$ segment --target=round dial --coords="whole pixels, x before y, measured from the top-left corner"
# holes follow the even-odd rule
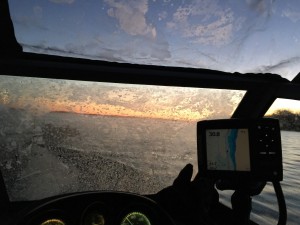
[[[49,219],[40,224],[43,225],[65,225],[65,224],[62,220],[58,219]]]
[[[120,225],[151,225],[151,224],[148,218],[145,214],[138,212],[132,212],[128,214],[122,220]]]

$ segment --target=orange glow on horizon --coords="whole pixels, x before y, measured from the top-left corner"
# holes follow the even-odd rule
[[[200,114],[200,112],[193,111],[189,108],[179,109],[179,110],[172,107],[165,107],[157,108],[154,106],[147,105],[143,110],[137,110],[119,105],[103,104],[97,104],[93,102],[88,102],[89,100],[85,102],[74,102],[67,100],[63,99],[57,100],[53,100],[46,98],[35,98],[34,100],[30,99],[30,104],[26,98],[20,97],[17,102],[14,102],[14,104],[9,104],[10,107],[28,109],[28,108],[32,111],[39,114],[42,113],[54,112],[56,111],[73,113],[94,115],[109,116],[132,117],[161,119],[174,120],[191,121],[195,121],[211,117],[212,112],[203,110]],[[278,99],[269,110],[265,115],[270,115],[278,110],[285,109],[289,110],[295,113],[300,113],[300,102],[293,100],[284,100]]]
[[[136,110],[122,106],[117,105],[103,104],[80,102],[75,103],[75,102],[64,101],[60,100],[56,101],[52,101],[48,99],[42,98],[37,98],[30,104],[35,106],[32,109],[32,111],[36,111],[37,113],[58,112],[65,112],[83,114],[95,115],[110,116],[131,117],[152,118],[161,119],[176,120],[193,121],[201,119],[208,116],[206,115],[202,115],[198,112],[195,112],[190,109],[182,109],[175,112],[173,108],[165,108],[153,110],[148,110],[142,111]],[[21,108],[26,108],[26,102],[21,99],[12,107]]]

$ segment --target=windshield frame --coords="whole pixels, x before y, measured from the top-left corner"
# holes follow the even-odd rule
[[[277,97],[286,98],[292,94],[294,99],[300,99],[300,93],[298,93],[300,85],[274,74],[248,74],[230,73],[205,69],[183,68],[146,65],[140,65],[124,63],[117,63],[59,56],[51,56],[42,54],[30,53],[24,53],[11,58],[0,58],[0,62],[3,66],[0,70],[2,75],[48,78],[74,80],[105,82],[116,83],[135,84],[169,86],[222,89],[241,90],[247,91],[243,99],[232,116],[234,118],[255,118],[262,117],[267,111]],[[253,110],[253,104],[257,105],[257,109]],[[249,111],[249,104],[251,109]]]
[[[276,98],[283,98],[300,100],[300,74],[291,82],[277,75],[265,74],[247,74],[229,73],[211,70],[203,69],[181,68],[144,65],[136,65],[124,63],[113,63],[109,62],[58,56],[54,56],[32,53],[24,53],[19,49],[14,50],[9,53],[4,49],[7,49],[6,42],[2,42],[2,46],[0,54],[0,73],[4,75],[62,79],[105,82],[120,83],[153,85],[206,88],[228,89],[235,90],[247,90],[246,94],[237,108],[232,117],[237,118],[257,118],[263,116]],[[0,199],[9,200],[5,193],[6,191],[2,176],[0,173]],[[12,34],[8,39],[10,43],[18,45],[14,36]],[[255,111],[253,108],[254,104],[256,107]],[[263,95],[265,98],[258,98]],[[5,34],[10,32],[2,32]]]

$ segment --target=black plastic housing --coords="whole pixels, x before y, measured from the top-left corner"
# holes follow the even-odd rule
[[[201,121],[197,123],[197,143],[198,159],[199,175],[202,177],[207,177],[219,179],[243,180],[266,181],[281,181],[283,177],[282,156],[281,139],[279,122],[277,119],[265,118],[260,119],[235,119],[213,120]],[[243,132],[244,140],[247,135],[249,140],[244,142],[250,146],[244,146],[249,153],[245,158],[249,157],[249,167],[243,170],[238,169],[235,167],[230,169],[218,168],[219,161],[211,161],[212,153],[208,151],[214,151],[208,146],[217,145],[218,141],[224,141],[224,132],[230,131],[237,128],[236,132]],[[225,155],[228,154],[227,159],[230,160],[231,154],[225,149],[219,149],[216,151],[226,151]],[[235,150],[233,154],[237,154]],[[209,155],[210,160],[207,159]]]

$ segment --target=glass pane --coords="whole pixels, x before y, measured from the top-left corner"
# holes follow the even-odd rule
[[[244,95],[245,91],[137,85],[104,83],[20,77],[0,76],[0,119],[1,123],[0,132],[0,165],[11,200],[32,200],[69,192],[92,190],[117,190],[141,193],[154,193],[170,184],[184,165],[192,162],[197,172],[196,155],[196,122],[203,119],[224,118],[229,118]]]
[[[281,128],[282,130],[293,131],[300,131],[300,101],[287,99],[276,99],[276,100],[272,105],[266,114],[266,116],[270,116],[279,119]]]
[[[280,115],[285,112],[287,113],[289,112],[295,114],[296,114],[300,113],[300,101],[296,100],[286,99],[277,98],[279,99],[276,99],[266,114],[266,116],[269,116],[274,114],[276,115]]]
[[[287,224],[291,225],[295,225],[299,224],[299,217],[300,193],[299,188],[300,183],[299,179],[300,173],[300,163],[299,165],[300,157],[299,151],[300,141],[300,133],[293,131],[287,131],[285,130],[281,132],[282,145],[283,153],[283,180],[281,183],[283,191],[285,198],[287,209]],[[254,198],[253,205],[253,209],[252,218],[259,224],[269,224],[267,225],[277,224],[278,212],[277,201],[274,189],[271,183],[268,183],[263,192],[258,196]]]
[[[299,155],[300,147],[300,101],[287,99],[277,99],[269,109],[265,116],[279,119],[281,130],[281,136],[283,155],[283,180],[281,183],[287,207],[287,224],[291,225],[295,225],[299,224],[299,217],[300,193],[299,188],[300,183],[299,179],[300,173],[300,153]],[[263,191],[259,196],[255,196],[253,199],[251,218],[255,223],[269,225],[277,224],[278,218],[278,205],[274,189],[271,183],[267,183],[267,184]],[[234,191],[224,191],[220,193],[220,201],[230,207],[231,205],[230,198]]]
[[[300,2],[296,0],[292,1],[261,1],[257,0],[235,1],[205,0],[178,1],[172,0],[157,1],[153,0],[128,0],[124,1],[110,0],[93,1],[75,0],[53,0],[43,1],[29,0],[25,1],[9,0],[11,13],[16,32],[17,39],[22,45],[25,51],[50,54],[128,63],[201,68],[231,72],[274,73],[292,80],[300,70],[299,58],[300,32],[300,16],[299,12]]]
[[[276,100],[265,115],[268,117],[273,117],[279,119],[281,130],[281,135],[283,155],[283,176],[282,187],[286,202],[288,215],[287,216],[288,219],[287,224],[295,225],[299,223],[298,205],[300,204],[299,189],[298,191],[299,183],[299,177],[300,175],[299,170],[300,166],[299,162],[300,160],[299,156],[300,144],[300,101],[287,99],[276,99]],[[256,214],[253,218],[261,224],[272,224],[276,223],[275,218],[277,218],[278,213],[277,206],[274,210],[274,205],[277,205],[276,197],[272,185],[269,184],[260,196],[256,197],[254,208]],[[258,213],[263,211],[265,214]]]

